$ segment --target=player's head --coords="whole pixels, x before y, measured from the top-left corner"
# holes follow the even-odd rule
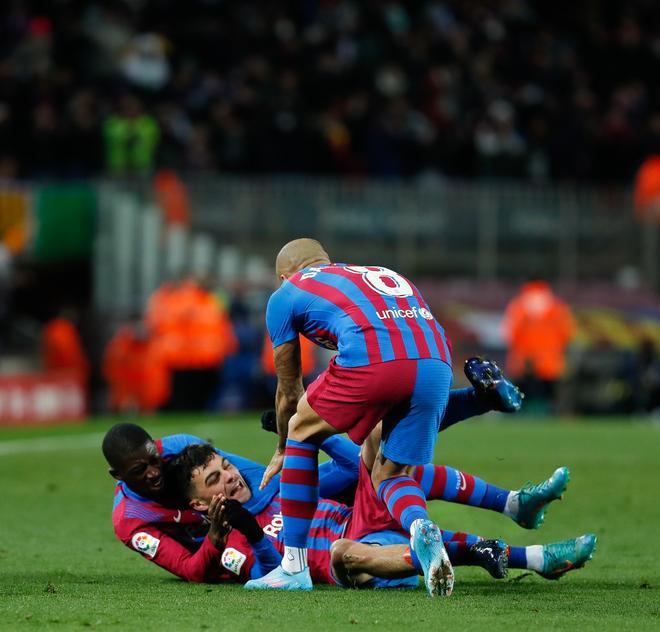
[[[276,269],[278,280],[283,281],[302,269],[317,264],[330,264],[329,256],[321,244],[316,240],[309,238],[300,238],[286,243],[278,254],[276,260]]]
[[[135,492],[146,497],[157,498],[163,495],[165,483],[163,473],[163,462],[151,437],[145,430],[136,424],[128,423],[119,423],[110,428],[103,439],[102,448],[103,453],[110,467],[109,473],[115,478],[123,481]]]
[[[175,489],[178,498],[187,502],[194,509],[198,511],[205,511],[214,495],[218,495],[244,503],[249,501],[252,496],[252,492],[238,469],[225,457],[218,454],[210,444],[197,444],[188,446],[169,462],[167,467],[168,477],[168,485]]]

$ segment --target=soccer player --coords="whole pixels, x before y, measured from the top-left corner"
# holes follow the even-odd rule
[[[155,440],[140,426],[123,422],[112,427],[103,438],[102,450],[110,468],[110,474],[118,480],[113,506],[113,524],[116,535],[124,544],[144,557],[185,580],[196,582],[213,582],[237,580],[235,559],[228,552],[234,539],[244,540],[238,531],[230,531],[225,506],[216,499],[205,516],[178,504],[173,498],[165,474],[165,464],[188,445],[204,443],[203,439],[192,435],[178,434]],[[358,448],[341,437],[333,437],[328,442],[334,459],[322,465],[320,479],[325,495],[334,496],[354,484],[358,475]],[[276,566],[281,558],[263,535],[248,544],[257,561],[253,569],[256,578]],[[244,458],[218,450],[218,454],[230,458],[256,489],[264,471],[264,466]],[[280,482],[276,479],[245,505],[248,510],[258,510],[259,495],[276,494]]]
[[[118,479],[113,510],[113,522],[116,535],[130,549],[141,553],[146,558],[187,581],[216,581],[236,579],[236,566],[231,556],[223,555],[221,544],[228,546],[224,514],[210,511],[206,519],[200,514],[176,505],[169,492],[163,472],[165,463],[189,444],[204,443],[199,437],[183,434],[169,436],[155,441],[144,429],[134,424],[125,423],[113,426],[104,437],[103,450],[112,476]],[[501,373],[496,364],[480,358],[471,358],[465,364],[465,373],[472,386],[451,391],[441,430],[470,417],[492,410],[515,412],[521,405],[521,394]],[[351,503],[359,473],[359,449],[355,444],[340,437],[330,437],[323,446],[334,458],[320,466],[319,475],[321,496],[346,500]],[[254,497],[267,497],[269,501],[279,486],[279,477],[274,478],[264,489],[258,490],[264,466],[231,454],[231,459],[248,480]],[[254,542],[255,554],[264,556],[260,564],[253,565],[253,576],[258,577],[260,568],[270,570],[273,550],[264,543]],[[266,430],[276,431],[272,417],[268,412],[261,420]],[[217,517],[216,529],[209,529],[209,520]],[[245,506],[252,511],[259,506],[252,501]],[[220,576],[223,567],[230,572]],[[220,512],[223,506],[217,505],[216,512]],[[233,531],[228,540],[237,536]],[[278,553],[275,565],[281,560]]]
[[[408,536],[392,518],[370,484],[369,468],[376,451],[365,444],[362,451],[361,468],[354,508],[323,498],[319,502],[311,527],[308,554],[310,573],[314,582],[375,587],[417,586],[417,574],[423,574],[423,565],[408,545]],[[533,569],[545,578],[557,578],[569,570],[580,567],[592,556],[596,536],[588,535],[558,543],[525,547],[506,547],[503,543],[464,533],[442,532],[452,564],[482,566],[498,579],[505,576],[507,567]],[[495,510],[508,515],[519,524],[534,527],[540,524],[547,506],[565,486],[566,476],[565,468],[558,469],[552,477],[535,488],[517,492],[500,489],[470,475],[442,466],[426,465],[413,473],[426,491],[427,498],[451,500]],[[231,461],[218,455],[209,444],[187,446],[170,464],[179,492],[194,510],[203,512],[218,498],[227,503],[250,502],[250,485],[245,479],[238,488],[236,481],[241,475]],[[263,531],[279,551],[283,553],[281,502],[276,493],[269,501],[267,494],[258,502],[262,510],[254,516],[256,533]],[[244,547],[233,554],[249,569],[254,558]],[[468,496],[455,493],[463,487],[469,487]],[[465,481],[457,485],[452,481]]]
[[[274,473],[282,470],[281,493],[285,549],[281,567],[247,586],[266,589],[311,590],[312,584],[307,562],[307,540],[319,497],[318,478],[318,449],[323,438],[345,431],[356,444],[362,444],[374,427],[383,420],[382,442],[370,476],[375,490],[402,528],[410,534],[412,545],[422,561],[427,587],[431,595],[450,595],[455,577],[438,527],[429,520],[423,490],[411,475],[412,466],[430,463],[438,432],[447,403],[452,376],[450,350],[443,331],[415,286],[400,274],[383,267],[333,264],[320,243],[304,237],[287,243],[277,255],[276,270],[282,285],[269,299],[266,316],[277,375],[276,408],[280,442],[262,483],[266,484]],[[328,367],[303,394],[299,334],[321,345],[338,351]]]

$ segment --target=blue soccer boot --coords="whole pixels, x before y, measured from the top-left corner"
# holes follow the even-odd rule
[[[308,566],[303,571],[296,573],[287,573],[280,565],[268,574],[258,579],[254,579],[247,582],[244,586],[245,589],[252,590],[279,590],[302,591],[309,591],[313,589],[313,586]]]
[[[509,413],[517,412],[522,408],[523,393],[511,382],[504,376],[500,368],[495,362],[479,357],[472,357],[465,362],[464,372],[479,397],[487,401],[494,410]]]
[[[518,507],[511,514],[512,519],[525,529],[536,529],[540,527],[544,520],[545,513],[550,503],[561,498],[567,487],[570,477],[570,473],[568,467],[560,467],[546,480],[535,485],[527,484],[515,493],[511,504]]]
[[[428,519],[417,519],[412,524],[410,530],[411,534],[410,545],[419,560],[423,570],[425,586],[431,596],[450,596],[452,592],[454,583],[454,572],[442,539],[442,534],[438,526]]]

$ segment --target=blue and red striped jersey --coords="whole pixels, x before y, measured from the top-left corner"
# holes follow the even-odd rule
[[[331,264],[305,268],[291,277],[271,296],[267,306],[266,321],[273,348],[295,339],[299,333],[321,346],[338,351],[336,361],[338,365],[349,367],[362,366],[401,359],[436,358],[451,364],[450,349],[444,330],[436,320],[419,291],[408,279],[389,269],[376,266],[359,266],[343,264]]]
[[[332,576],[330,549],[333,542],[341,538],[352,513],[352,509],[344,504],[331,500],[320,498],[312,521],[307,543],[308,547],[308,563],[313,582],[331,584],[336,583]],[[266,508],[255,517],[266,535],[280,553],[284,553],[283,526],[280,498],[278,493]]]

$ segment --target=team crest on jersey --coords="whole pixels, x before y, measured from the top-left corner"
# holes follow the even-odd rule
[[[155,556],[159,546],[160,540],[145,532],[141,532],[134,535],[132,539],[132,545],[137,551],[151,558]]]
[[[228,570],[239,576],[242,567],[246,559],[246,555],[233,548],[229,547],[224,550],[221,561],[222,565]]]

